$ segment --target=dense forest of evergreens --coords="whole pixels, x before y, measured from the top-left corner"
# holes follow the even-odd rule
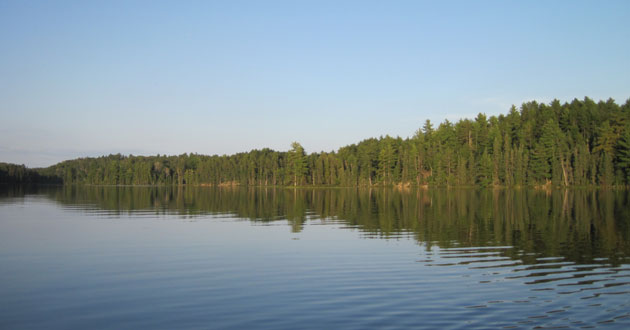
[[[53,171],[47,170],[51,175],[42,174],[43,170],[30,169],[23,165],[19,165],[0,162],[0,183],[17,184],[42,183],[55,184],[63,184],[61,177],[55,175]]]
[[[45,169],[29,170],[24,168],[19,171],[11,170],[15,165],[3,164],[0,168],[0,182],[37,181],[106,185],[171,185],[175,184],[210,185],[372,186],[381,185],[476,186],[587,186],[591,185],[618,186],[630,186],[630,99],[620,106],[612,100],[596,102],[586,98],[562,104],[556,100],[547,105],[534,102],[523,103],[519,110],[514,105],[506,115],[488,117],[481,113],[474,119],[463,119],[455,123],[446,120],[435,127],[429,120],[411,137],[404,139],[389,136],[369,139],[341,148],[335,152],[306,153],[299,143],[294,142],[288,152],[279,152],[268,149],[256,150],[227,156],[188,154],[176,156],[134,156],[112,155],[95,158],[83,158],[65,161]]]

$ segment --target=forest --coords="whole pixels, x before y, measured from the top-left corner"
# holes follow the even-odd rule
[[[473,119],[461,119],[455,123],[445,120],[436,126],[427,119],[412,137],[404,138],[387,136],[367,139],[355,144],[342,147],[336,151],[307,153],[298,142],[293,142],[289,151],[285,152],[263,149],[229,155],[202,155],[193,153],[174,156],[151,156],[115,155],[67,160],[47,168],[29,169],[21,165],[0,163],[0,182],[8,183],[31,182],[102,185],[178,185],[223,186],[229,185],[264,186],[455,186],[504,187],[532,186],[539,187],[585,186],[609,186],[626,187],[630,185],[630,99],[620,106],[612,99],[597,102],[587,97],[563,103],[555,100],[548,104],[533,101],[521,104],[520,109],[513,105],[508,113],[489,117],[481,113]]]

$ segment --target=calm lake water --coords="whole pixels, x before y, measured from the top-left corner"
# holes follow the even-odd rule
[[[630,196],[628,192],[589,190],[543,192],[537,191],[341,189],[247,189],[124,187],[0,187],[0,329],[253,329],[488,328],[594,327],[630,329]]]

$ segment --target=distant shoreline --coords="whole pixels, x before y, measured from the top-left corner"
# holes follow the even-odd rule
[[[271,186],[329,186],[358,187],[394,186],[403,189],[410,187],[529,187],[543,189],[554,187],[630,187],[630,99],[620,106],[611,99],[598,102],[585,98],[562,104],[556,100],[548,104],[540,104],[534,101],[523,103],[519,109],[512,106],[507,114],[488,117],[481,112],[474,120],[463,119],[455,123],[446,120],[435,127],[428,119],[412,137],[405,138],[388,136],[368,139],[340,148],[334,152],[307,153],[298,142],[293,142],[289,151],[275,151],[267,148],[223,156],[214,155],[184,154],[176,156],[126,156],[121,154],[67,160],[46,168],[30,169],[22,165],[0,163],[0,182],[13,183],[46,183],[116,185]]]

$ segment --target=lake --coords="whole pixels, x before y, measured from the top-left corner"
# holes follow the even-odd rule
[[[175,187],[1,187],[0,193],[0,329],[240,329],[497,328],[630,328],[630,194],[626,191],[592,190],[560,190],[551,192],[527,190],[422,189],[310,189]]]

